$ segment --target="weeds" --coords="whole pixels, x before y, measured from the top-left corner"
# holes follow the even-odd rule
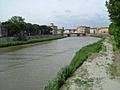
[[[120,56],[119,58],[120,54],[120,50],[117,46],[114,36],[111,35],[110,38],[109,42],[110,40],[110,44],[112,42],[113,49],[115,57],[114,55],[113,60],[113,62],[110,66],[111,75],[114,77],[117,77],[115,76],[120,77]]]
[[[112,42],[113,50],[114,51],[118,50],[116,41],[115,40],[114,36],[113,37],[111,34],[110,39],[109,41]]]
[[[87,80],[75,79],[75,83],[81,86],[82,85],[86,85],[90,83],[90,82],[94,82],[93,81],[92,79]]]
[[[4,42],[0,42],[0,47],[6,47],[11,46],[22,45],[27,44],[40,42],[54,40],[64,38],[63,36],[53,36],[51,37],[39,38],[33,39],[29,39],[25,41],[10,41]]]
[[[99,52],[102,48],[102,44],[103,46],[102,42],[104,39],[103,37],[101,40],[96,43],[88,45],[84,47],[78,51],[73,59],[70,64],[70,65],[67,66],[61,69],[58,73],[56,78],[50,82],[49,83],[44,89],[45,90],[59,90],[60,87],[64,84],[67,79],[68,78],[75,72],[77,68],[81,66],[86,59],[93,53]]]

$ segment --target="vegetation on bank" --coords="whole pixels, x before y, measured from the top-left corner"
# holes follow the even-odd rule
[[[120,77],[120,50],[116,50],[114,53],[115,57],[114,56],[113,62],[110,66],[111,74],[114,78],[119,77]]]
[[[110,0],[106,2],[106,5],[108,9],[110,19],[112,23],[110,24],[109,29],[109,33],[114,36],[116,42],[116,46],[120,49],[120,0]]]
[[[115,55],[113,61],[113,62],[110,66],[111,76],[112,74],[113,78],[118,77],[120,77],[120,49],[116,46],[116,42],[114,36],[111,35],[110,37],[110,41],[109,39],[110,43],[112,43],[114,54]]]
[[[44,37],[46,36],[40,37],[39,37],[32,39],[25,40],[21,41],[15,40],[10,41],[0,42],[0,48],[3,47],[14,46],[18,45],[22,45],[27,44],[40,42],[54,40],[64,38],[64,36],[54,36],[50,35],[52,36],[48,36]]]
[[[113,35],[108,36],[110,37],[109,40],[111,44],[112,42],[113,50],[114,51],[118,50],[117,44]]]
[[[14,38],[14,40],[5,40],[5,41],[1,39],[0,42],[0,47],[4,47],[13,46],[26,44],[38,42],[53,40],[61,38],[62,38],[64,37],[59,35],[55,36],[57,35],[51,35],[53,34],[52,31],[53,29],[49,26],[43,25],[33,24],[25,22],[25,19],[20,16],[14,16],[12,17],[8,20],[4,22],[2,22],[0,23],[1,35],[3,36],[0,36],[6,39],[6,38],[10,39],[8,38]],[[38,36],[38,38],[36,38],[34,37]]]
[[[114,76],[119,76],[120,78],[120,0],[110,0],[106,2],[106,5],[108,9],[110,19],[112,23],[110,24],[109,29],[109,33],[114,36],[111,36],[111,40],[113,47],[115,57],[114,58],[113,63],[110,68],[111,70],[111,74]]]
[[[0,27],[2,29],[2,33],[3,31],[5,32],[1,34],[4,34],[1,36],[6,37],[15,37],[19,40],[25,40],[27,36],[31,36],[42,35],[51,35],[52,33],[52,28],[46,25],[41,25],[29,23],[25,22],[25,19],[20,16],[14,16],[12,17],[8,20],[4,22],[1,22]]]
[[[96,43],[88,45],[84,47],[78,51],[73,59],[70,64],[71,65],[66,66],[59,71],[56,78],[50,82],[49,83],[44,89],[45,90],[59,90],[60,87],[64,84],[67,79],[68,78],[75,72],[77,68],[81,66],[86,59],[93,53],[97,53],[98,52],[102,49],[102,45],[104,45],[102,43],[104,39],[103,37],[101,40]]]

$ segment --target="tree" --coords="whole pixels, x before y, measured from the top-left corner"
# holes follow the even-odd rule
[[[109,26],[109,33],[110,35],[114,35],[115,27],[115,26],[112,22]]]
[[[44,25],[42,25],[41,28],[41,32],[43,35],[47,35],[51,34],[52,28],[48,26]]]
[[[19,16],[12,16],[14,17],[10,17],[12,18],[7,21],[11,23],[16,27],[16,34],[17,34],[25,30],[25,22],[24,21],[25,19]]]
[[[23,36],[25,39],[25,34],[26,30],[25,23],[23,18],[19,16],[13,16],[12,18],[5,22],[2,22],[2,28],[3,28],[7,29],[8,35],[9,36],[16,36],[19,40],[23,39]]]
[[[15,24],[24,23],[24,21],[25,19],[20,16],[12,16],[14,17],[10,17],[12,18],[8,20],[10,22]]]
[[[110,31],[109,32],[114,35],[118,48],[120,48],[120,0],[110,0],[106,2],[106,5],[108,9],[110,19],[112,23],[109,28]]]
[[[31,36],[36,35],[47,35],[51,34],[52,28],[48,26],[44,25],[41,26],[37,24],[26,23],[24,18],[23,18],[19,16],[13,16],[12,18],[5,22],[2,22],[1,25],[3,28],[7,29],[8,33],[8,36],[14,36],[15,38],[15,35],[18,40],[26,40],[26,36],[28,36],[33,35]]]
[[[32,35],[33,27],[31,23],[26,23],[25,25],[26,31],[28,36]]]
[[[40,27],[39,25],[35,24],[32,25],[33,29],[33,35],[39,35]]]

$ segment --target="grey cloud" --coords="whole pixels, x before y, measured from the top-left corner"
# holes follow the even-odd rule
[[[20,15],[25,18],[27,19],[25,20],[32,22],[30,23],[48,24],[51,22],[53,22],[57,25],[59,26],[63,26],[67,27],[74,28],[77,26],[81,25],[98,26],[100,25],[101,26],[109,25],[109,21],[107,11],[105,5],[105,1],[107,0],[36,0],[36,3],[35,0],[11,0],[13,1],[8,3],[8,0],[0,0],[1,4],[0,2],[0,11],[2,12],[0,15],[0,21],[4,21],[14,15]],[[4,8],[2,7],[7,6]],[[27,3],[27,7],[26,5]],[[26,4],[23,4],[24,3]]]
[[[73,11],[69,10],[66,10],[63,12],[67,13],[71,13]]]
[[[70,16],[61,15],[55,16],[55,22],[59,24],[58,25],[62,26],[60,25],[62,25],[68,28],[70,28],[77,27],[81,25],[85,25],[93,27],[106,26],[108,26],[110,22],[106,16],[104,14],[102,17],[102,14],[99,14],[97,13],[93,15],[86,15],[88,14],[84,15],[78,15],[80,14],[76,15],[68,15]]]

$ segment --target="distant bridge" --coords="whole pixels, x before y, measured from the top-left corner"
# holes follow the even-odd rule
[[[77,37],[82,36],[86,36],[86,33],[65,33],[62,35],[69,37]]]

